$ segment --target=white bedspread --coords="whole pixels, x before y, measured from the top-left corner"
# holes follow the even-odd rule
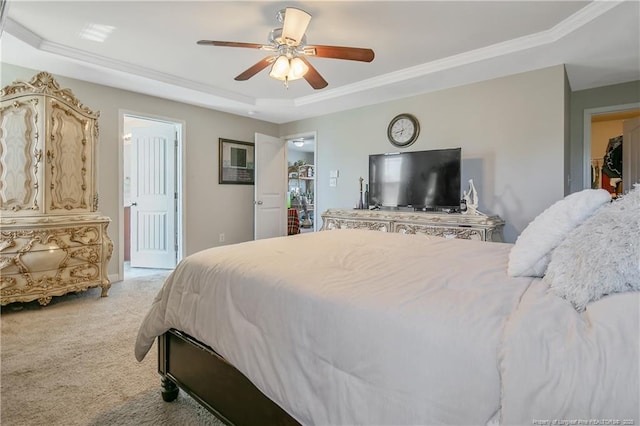
[[[502,410],[502,419],[509,424],[532,424],[534,420],[633,416],[638,425],[638,342],[639,293],[620,295],[603,299],[579,315],[567,302],[546,293],[539,279],[507,277],[506,270],[511,245],[356,230],[340,230],[249,242],[206,250],[184,259],[168,279],[141,326],[135,348],[136,358],[141,361],[157,337],[172,327],[183,331],[215,349],[249,378],[260,389],[300,422],[308,425],[380,424],[484,424]],[[613,404],[609,410],[598,409],[602,401]]]

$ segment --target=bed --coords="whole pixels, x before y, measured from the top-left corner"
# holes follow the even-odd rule
[[[159,365],[165,400],[176,398],[178,385],[229,424],[532,424],[611,421],[627,424],[640,421],[638,412],[640,294],[636,291],[602,297],[580,313],[571,303],[551,292],[542,278],[508,276],[510,244],[345,229],[249,242],[206,250],[185,258],[167,280],[140,327],[134,354],[141,361],[158,337]]]

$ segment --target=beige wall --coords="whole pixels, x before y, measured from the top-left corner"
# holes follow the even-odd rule
[[[109,232],[116,246],[116,254],[109,267],[110,275],[116,274],[120,263],[119,206],[119,112],[123,110],[185,122],[185,224],[185,255],[219,244],[218,235],[224,232],[227,245],[253,238],[253,186],[217,184],[218,138],[253,141],[255,132],[283,136],[317,131],[317,211],[321,212],[331,207],[353,207],[358,197],[358,177],[368,178],[368,154],[398,151],[386,140],[386,127],[393,116],[405,112],[414,113],[420,121],[421,133],[418,141],[406,150],[419,150],[459,147],[463,150],[463,189],[467,188],[467,179],[473,178],[480,200],[480,210],[490,214],[498,214],[506,220],[505,239],[512,242],[536,215],[564,195],[564,166],[566,84],[563,65],[515,75],[315,118],[278,125],[149,96],[57,76],[62,87],[70,87],[81,101],[93,109],[101,111],[99,153],[100,211],[113,219]],[[2,64],[2,87],[16,79],[30,79],[37,71]],[[329,187],[329,170],[340,170],[337,187]]]
[[[368,154],[399,151],[389,143],[386,136],[387,125],[395,115],[406,112],[414,114],[420,121],[421,131],[418,140],[406,151],[462,147],[463,163],[463,189],[467,189],[467,181],[472,177],[480,198],[479,210],[489,214],[498,214],[506,220],[505,239],[512,242],[533,218],[550,205],[564,196],[564,152],[568,137],[566,117],[566,83],[563,65],[496,79],[339,113],[280,125],[280,136],[317,131],[317,200],[319,212],[332,208],[352,208],[358,198],[358,177],[368,178]],[[329,187],[329,170],[339,170],[338,187]]]
[[[120,242],[119,157],[119,111],[123,110],[169,118],[186,123],[184,136],[186,170],[184,174],[186,189],[184,195],[186,202],[184,217],[186,228],[185,237],[185,255],[220,244],[218,240],[219,233],[225,232],[225,244],[251,240],[253,236],[253,185],[218,185],[218,141],[220,137],[244,141],[253,141],[255,132],[278,135],[278,125],[159,98],[62,77],[55,76],[61,87],[70,88],[80,101],[92,109],[100,111],[100,134],[98,152],[100,212],[113,220],[108,231],[116,246],[108,270],[111,277],[117,274],[121,261],[119,253]],[[0,83],[3,87],[17,79],[30,80],[38,71],[1,63]]]

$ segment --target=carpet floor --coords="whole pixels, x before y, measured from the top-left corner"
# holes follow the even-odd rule
[[[157,372],[157,347],[153,347],[143,362],[136,362],[133,351],[138,328],[168,273],[164,272],[113,283],[107,298],[101,298],[99,288],[55,298],[44,308],[36,302],[12,304],[2,307],[0,342],[0,422],[3,426],[24,425],[208,425],[223,426],[221,422],[182,391],[176,401],[166,404],[160,396],[160,377]]]

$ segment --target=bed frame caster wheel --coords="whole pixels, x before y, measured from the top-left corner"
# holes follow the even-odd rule
[[[169,379],[164,376],[161,380],[162,389],[161,393],[162,397],[165,402],[172,402],[177,398],[179,393],[179,389],[175,383]]]

